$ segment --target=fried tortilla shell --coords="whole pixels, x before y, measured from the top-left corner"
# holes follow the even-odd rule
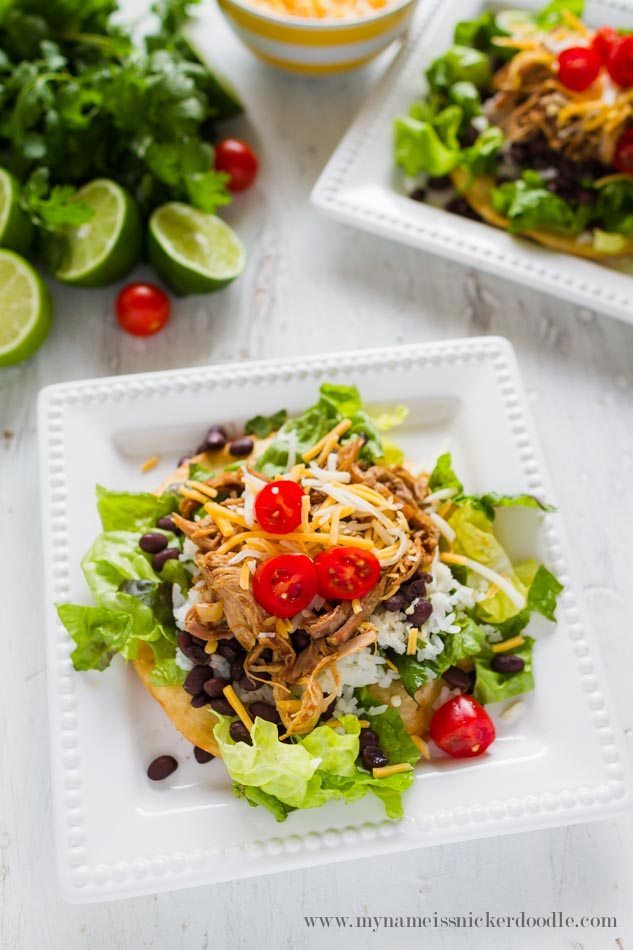
[[[486,223],[504,230],[509,230],[509,221],[497,212],[492,203],[491,192],[496,183],[491,176],[480,176],[472,179],[468,173],[460,169],[455,169],[451,174],[454,186]],[[583,244],[575,238],[542,231],[536,230],[523,232],[515,236],[530,238],[536,242],[551,249],[593,260],[599,260],[633,255],[633,238],[629,240],[617,253],[598,250],[591,244]]]

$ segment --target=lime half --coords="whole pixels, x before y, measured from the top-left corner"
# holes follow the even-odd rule
[[[75,198],[92,209],[93,215],[89,220],[76,227],[68,227],[63,231],[67,244],[62,264],[55,273],[56,278],[68,284],[86,287],[100,287],[113,283],[125,276],[139,260],[142,245],[141,218],[135,202],[125,189],[109,179],[97,179],[79,189]]]
[[[27,253],[32,243],[34,231],[33,226],[28,216],[20,206],[20,185],[13,175],[4,169],[0,168],[0,247],[8,248],[20,253]]]
[[[185,204],[174,202],[162,206],[153,213],[149,221],[148,250],[149,259],[158,273],[175,292],[182,295],[212,292],[225,286],[237,277],[244,269],[246,254],[243,245],[229,225],[215,215],[206,213]]]
[[[0,286],[2,290],[0,297],[0,367],[20,362],[31,356],[45,340],[51,326],[52,308],[50,294],[47,287],[33,268],[20,256],[10,250],[0,250]]]

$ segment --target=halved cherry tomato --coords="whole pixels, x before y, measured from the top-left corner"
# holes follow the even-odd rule
[[[617,171],[621,173],[633,174],[633,128],[629,128],[622,133],[616,145],[613,163]]]
[[[230,177],[228,187],[230,191],[235,192],[247,189],[253,182],[257,174],[259,163],[256,155],[247,143],[240,139],[234,138],[227,138],[215,144],[215,169],[226,172]]]
[[[602,61],[598,52],[592,47],[575,46],[561,51],[558,57],[558,75],[560,80],[566,87],[575,91],[582,91],[588,88],[596,79],[602,68]]]
[[[454,758],[473,757],[480,755],[489,747],[496,737],[494,724],[485,709],[471,696],[463,694],[450,699],[435,712],[430,722],[430,735],[439,748]]]
[[[339,546],[320,553],[315,559],[315,565],[318,577],[319,594],[326,599],[349,600],[363,597],[374,588],[380,577],[380,563],[373,553],[356,547]]]
[[[605,64],[612,49],[622,38],[615,30],[608,26],[603,26],[596,31],[591,44],[600,57]]]
[[[286,534],[292,531],[300,525],[302,516],[302,501],[304,493],[301,487],[295,482],[287,480],[279,480],[267,484],[258,494],[255,500],[255,515],[260,526],[266,531],[277,534]]]
[[[158,287],[150,283],[132,283],[125,286],[120,292],[116,301],[116,314],[119,325],[130,334],[138,336],[148,336],[160,331],[169,318],[171,309],[169,297]]]
[[[612,48],[610,52],[606,63],[606,67],[612,79],[620,86],[626,88],[633,85],[633,36],[622,36],[619,40]]]
[[[289,553],[273,557],[261,564],[253,575],[253,594],[258,603],[269,613],[276,617],[287,618],[293,616],[308,606],[317,594],[318,579],[314,563],[307,555]]]

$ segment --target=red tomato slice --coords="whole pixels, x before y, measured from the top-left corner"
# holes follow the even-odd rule
[[[256,600],[268,613],[281,618],[289,618],[307,607],[316,596],[318,587],[317,574],[313,561],[305,555],[289,553],[273,557],[262,563],[253,576],[253,593]]]
[[[228,187],[230,191],[237,192],[247,189],[253,182],[257,174],[259,165],[257,156],[247,143],[240,139],[234,138],[227,138],[216,143],[214,164],[216,169],[227,173],[230,177]]]
[[[618,42],[612,47],[607,60],[606,67],[612,79],[620,86],[626,88],[633,85],[633,36],[620,37]]]
[[[292,531],[301,524],[303,491],[297,483],[287,480],[279,480],[267,484],[258,494],[255,500],[255,515],[260,526],[266,531],[277,534],[286,534]]]
[[[560,80],[566,87],[575,91],[582,91],[588,88],[596,79],[602,68],[602,60],[599,54],[594,48],[577,46],[565,49],[558,55],[558,75]]]
[[[471,696],[463,694],[452,698],[442,705],[434,714],[430,723],[430,735],[439,748],[454,758],[473,757],[480,755],[489,747],[496,737],[494,724],[485,709]]]
[[[598,54],[605,64],[612,49],[621,39],[621,35],[609,26],[603,26],[596,31],[591,44]]]
[[[619,139],[615,149],[614,159],[613,164],[617,171],[621,173],[633,174],[633,128],[629,128],[623,132]]]
[[[119,325],[130,334],[138,336],[148,336],[160,331],[169,318],[171,309],[169,297],[158,287],[150,283],[132,283],[125,286],[120,292],[116,301],[116,314]]]
[[[361,548],[340,546],[320,553],[314,561],[318,577],[319,594],[326,599],[343,600],[350,600],[363,597],[373,589],[379,580],[381,568],[380,563],[374,554]]]

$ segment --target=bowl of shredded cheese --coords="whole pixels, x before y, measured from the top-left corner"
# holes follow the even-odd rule
[[[260,59],[282,69],[308,75],[325,75],[354,69],[370,61],[406,30],[417,0],[217,0],[235,33]]]

